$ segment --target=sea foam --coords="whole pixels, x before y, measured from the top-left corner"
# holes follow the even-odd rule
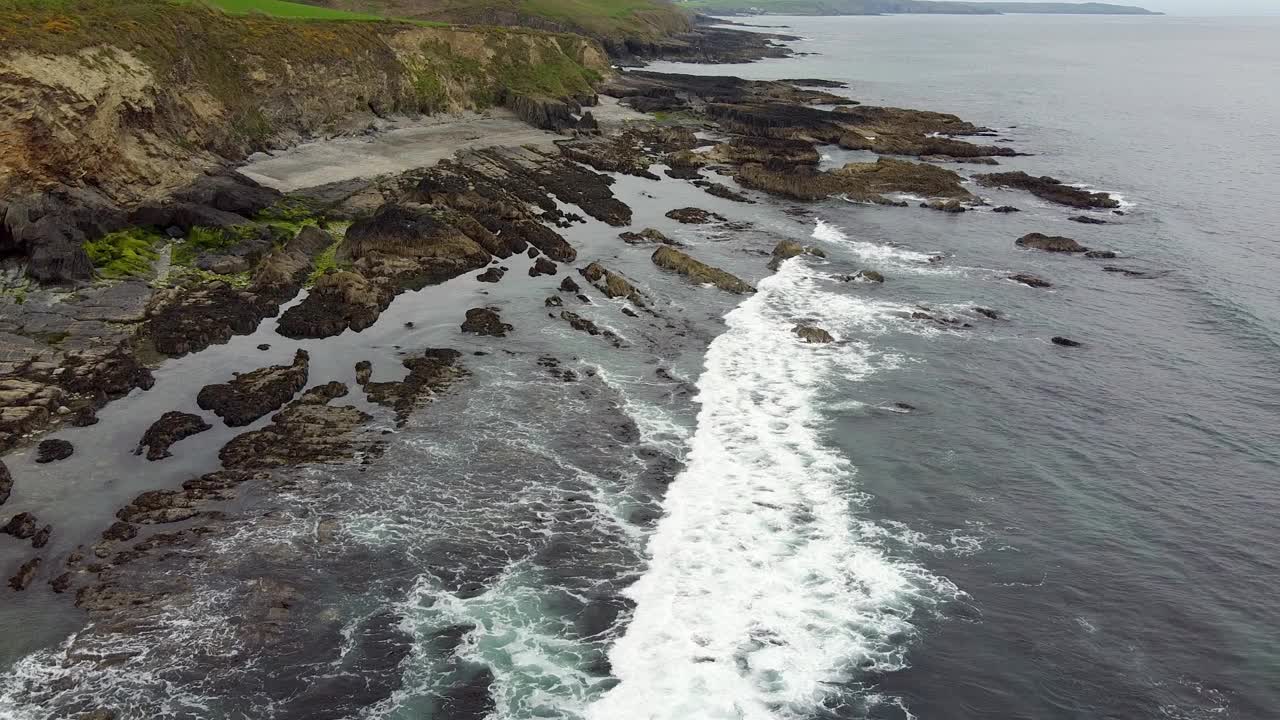
[[[662,518],[648,546],[648,569],[627,593],[638,604],[632,621],[608,656],[620,683],[587,709],[590,720],[764,719],[806,717],[859,668],[883,671],[901,667],[914,612],[949,584],[916,566],[889,556],[877,535],[887,531],[856,516],[862,497],[851,485],[855,467],[822,440],[821,396],[838,376],[853,382],[894,362],[864,340],[895,324],[897,306],[822,291],[819,277],[798,257],[759,284],[759,292],[726,316],[727,330],[711,344],[698,385],[701,408],[684,470],[668,490]],[[791,330],[798,318],[816,322],[837,336],[837,344],[803,344]],[[820,222],[814,236],[830,241],[838,230]]]

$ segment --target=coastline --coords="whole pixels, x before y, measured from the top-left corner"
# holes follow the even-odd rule
[[[340,203],[325,210],[333,218],[324,224],[332,231],[346,222],[361,223],[386,200],[402,205],[428,200],[451,211],[444,219],[487,253],[483,265],[451,253],[443,270],[427,255],[410,255],[412,268],[386,259],[396,251],[396,238],[378,240],[374,251],[347,250],[365,280],[393,279],[384,286],[376,282],[338,288],[347,300],[337,306],[347,320],[338,335],[290,344],[275,334],[274,318],[307,302],[310,292],[299,288],[239,329],[234,327],[226,340],[163,364],[152,379],[157,389],[125,389],[126,398],[103,407],[100,417],[113,431],[99,443],[76,444],[82,456],[117,451],[128,436],[141,435],[153,412],[140,422],[129,412],[145,396],[147,408],[195,412],[194,390],[226,377],[227,370],[287,365],[295,349],[307,349],[311,364],[307,388],[296,388],[286,400],[245,427],[249,433],[289,423],[272,417],[283,408],[304,408],[315,405],[336,410],[345,404],[368,417],[345,425],[349,418],[332,417],[344,444],[334,457],[306,451],[294,459],[303,469],[273,469],[269,479],[250,463],[246,475],[210,477],[214,454],[241,431],[224,428],[199,437],[200,451],[181,445],[173,449],[182,464],[170,463],[165,472],[171,481],[115,484],[102,506],[129,510],[127,500],[143,490],[167,493],[133,505],[135,513],[152,513],[139,532],[112,525],[87,560],[75,568],[66,590],[79,592],[78,603],[112,628],[129,628],[139,616],[181,608],[191,588],[164,584],[161,579],[206,556],[207,551],[259,522],[251,513],[255,503],[280,493],[319,491],[304,479],[311,474],[377,472],[379,454],[387,451],[381,432],[396,432],[397,402],[409,402],[409,417],[431,416],[434,406],[416,410],[420,404],[450,403],[451,408],[467,396],[470,379],[441,384],[434,368],[430,380],[413,383],[414,366],[404,381],[386,381],[380,397],[393,399],[382,408],[355,363],[373,356],[373,378],[397,377],[405,372],[399,366],[422,348],[455,348],[501,355],[500,349],[454,330],[468,310],[494,303],[502,307],[498,327],[511,320],[517,337],[552,310],[541,332],[561,333],[567,326],[597,344],[615,345],[614,350],[642,348],[648,357],[637,364],[669,372],[661,363],[672,346],[680,347],[684,375],[656,378],[679,397],[678,412],[691,410],[689,387],[715,322],[737,299],[714,288],[698,288],[699,293],[715,299],[697,311],[697,322],[680,317],[690,306],[664,307],[662,286],[683,278],[662,272],[647,261],[651,247],[635,248],[616,238],[618,232],[663,224],[669,234],[690,228],[647,206],[646,185],[658,179],[668,203],[687,197],[686,206],[718,213],[705,228],[735,238],[721,247],[711,241],[679,250],[738,272],[749,285],[760,279],[780,237],[778,228],[799,224],[782,212],[786,206],[756,191],[778,194],[788,202],[813,201],[837,193],[858,201],[884,205],[904,204],[900,194],[922,192],[931,211],[954,212],[987,209],[948,169],[960,157],[1000,158],[1014,152],[980,140],[989,131],[940,114],[846,106],[834,113],[811,106],[842,99],[787,83],[751,84],[724,77],[708,82],[626,73],[604,91],[659,112],[693,116],[688,123],[661,123],[655,127],[612,129],[616,120],[603,113],[597,117],[605,132],[552,144],[552,136],[507,126],[521,139],[539,138],[540,153],[512,147],[492,153],[459,153],[499,174],[479,177],[492,181],[521,171],[533,174],[501,188],[527,204],[539,204],[530,177],[547,177],[557,185],[542,217],[554,218],[563,237],[558,240],[526,224],[528,214],[515,213],[515,226],[479,229],[453,213],[468,214],[467,207],[494,208],[450,184],[458,176],[442,177],[428,188],[420,171],[376,182],[356,182]],[[248,621],[234,629],[260,651],[264,642],[311,621],[302,607],[319,613],[323,608],[300,604],[298,588],[258,586],[244,615]],[[882,163],[846,173],[819,171],[814,139],[853,151],[904,155],[932,160],[934,172]],[[99,531],[90,529],[100,518],[69,526],[55,510],[55,541],[28,591],[44,590],[43,585],[60,577],[65,555]],[[304,147],[280,159],[298,163],[281,173],[269,169],[257,174],[284,189],[295,189],[318,177],[317,162]],[[743,199],[776,207],[776,226],[756,230],[733,222],[733,211]],[[61,651],[68,657],[82,658],[89,677],[120,659],[95,649],[92,632]],[[6,514],[28,507],[32,464],[10,463],[19,491],[5,508]],[[446,159],[434,148],[423,155],[389,153],[376,172],[410,169],[394,164]],[[348,396],[339,402],[304,401],[305,393],[329,382],[345,383]],[[661,485],[674,479],[680,466],[669,454],[643,460],[660,477],[649,481]],[[514,229],[526,234],[535,248],[526,262],[514,247],[490,243]],[[170,308],[190,308],[194,293],[227,292],[213,282],[194,286]],[[508,268],[496,285],[476,284],[474,273],[492,266]],[[614,440],[644,445],[626,425],[637,421],[614,418],[621,428]],[[534,258],[560,264],[555,275],[523,279],[539,268]],[[315,523],[316,543],[341,527],[321,516]],[[553,288],[570,277],[590,299],[584,304],[572,291],[556,292]],[[929,314],[916,320],[942,327],[969,320]],[[641,526],[652,524],[660,490],[646,500]],[[582,272],[591,260],[600,260],[610,272],[593,280]],[[805,262],[812,254],[801,251],[774,253],[780,262]],[[212,307],[217,314],[246,296],[224,293]],[[304,467],[316,457],[338,461],[337,466]],[[464,125],[443,130],[445,137],[474,133]],[[416,220],[436,233],[440,215]],[[433,242],[462,242],[456,234],[434,234]],[[352,303],[357,294],[392,295]],[[583,176],[583,163],[606,175]],[[625,191],[625,214],[613,201]],[[718,133],[714,138],[694,137],[693,131]],[[235,570],[264,573],[263,565]],[[396,690],[384,687],[376,691],[383,698]],[[254,350],[262,341],[272,346],[267,352]],[[701,151],[713,138],[717,144],[710,152]],[[51,475],[68,465],[48,465]],[[451,275],[443,284],[429,284],[443,275]],[[510,254],[490,258],[493,248]],[[557,367],[573,359],[554,357]],[[478,213],[470,215],[472,222],[485,222]],[[183,478],[191,484],[174,493]],[[575,218],[579,209],[593,219]],[[318,252],[304,263],[310,270]],[[375,225],[370,232],[391,235]],[[284,287],[293,289],[297,272]],[[800,211],[801,224],[811,219]],[[358,178],[335,176],[337,182]],[[272,168],[270,159],[257,167]],[[463,593],[464,583],[450,590]],[[287,441],[291,430],[279,431]]]

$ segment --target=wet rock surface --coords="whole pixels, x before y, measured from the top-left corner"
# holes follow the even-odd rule
[[[2,506],[10,497],[14,483],[11,472],[2,460],[0,460],[0,506]]]
[[[1060,336],[1055,336],[1051,338],[1051,342],[1055,345],[1065,347],[1080,347],[1084,343]]]
[[[608,298],[625,298],[640,307],[645,307],[645,300],[643,294],[626,278],[620,274],[609,270],[598,262],[594,262],[579,271],[582,276],[605,294]]]
[[[1020,247],[1051,252],[1082,253],[1089,250],[1073,239],[1061,236],[1051,236],[1040,233],[1031,233],[1016,240],[1015,244]]]
[[[1044,288],[1053,287],[1050,282],[1031,273],[1017,273],[1007,277],[1015,282],[1035,288]]]
[[[823,328],[813,325],[801,323],[794,326],[792,330],[800,339],[807,343],[813,343],[824,344],[834,342],[833,336]]]
[[[666,213],[666,217],[673,219],[681,223],[688,224],[705,224],[713,222],[725,222],[726,218],[716,213],[694,207],[686,207],[672,210]]]
[[[231,427],[247,425],[281,407],[306,385],[308,380],[309,356],[304,350],[298,350],[292,363],[287,366],[270,366],[239,375],[229,382],[204,386],[197,395],[197,404],[201,409],[213,411]]]
[[[171,410],[163,415],[145,431],[135,454],[144,454],[149,461],[160,460],[171,456],[170,448],[173,444],[193,435],[209,430],[212,426],[198,415]]]
[[[678,273],[697,283],[708,283],[728,292],[739,294],[755,292],[753,287],[739,278],[727,272],[703,263],[680,251],[667,246],[662,246],[651,257],[653,263],[664,269]]]
[[[48,439],[40,442],[37,447],[37,456],[35,461],[40,464],[45,464],[62,460],[71,457],[74,453],[74,448],[72,444],[66,440],[56,439]]]
[[[347,271],[338,271],[322,275],[305,299],[281,314],[277,331],[286,337],[297,339],[331,337],[350,329],[358,332],[372,325],[395,297],[395,288],[384,278],[369,279],[358,273]]]
[[[1068,185],[1057,179],[1047,176],[1035,177],[1021,171],[1001,173],[974,176],[980,184],[990,187],[999,187],[1023,190],[1043,199],[1059,204],[1081,209],[1100,208],[1119,208],[1121,203],[1106,193],[1089,191]]]
[[[680,245],[669,238],[662,232],[652,228],[646,228],[638,232],[627,231],[620,234],[619,237],[628,244],[634,245],[655,244],[667,244],[679,246]]]
[[[498,337],[503,337],[510,331],[514,329],[513,325],[502,322],[499,314],[494,308],[474,308],[466,311],[466,318],[461,326],[461,330],[465,333]]]
[[[352,406],[333,406],[330,402],[347,394],[348,388],[341,383],[331,382],[309,390],[271,418],[271,423],[262,429],[241,434],[230,441],[218,452],[225,468],[232,469],[259,469],[310,463],[322,463],[350,459],[358,452],[374,452],[379,445],[374,441],[358,439],[358,429],[372,417]]]
[[[404,380],[393,382],[367,382],[362,385],[370,401],[395,410],[398,425],[403,425],[413,411],[423,405],[435,396],[469,375],[460,362],[461,352],[449,349],[427,349],[419,356],[405,359],[402,365],[410,371]]]

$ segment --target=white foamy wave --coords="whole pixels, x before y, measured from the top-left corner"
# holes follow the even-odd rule
[[[627,592],[638,605],[628,629],[609,654],[614,673],[622,681],[588,709],[591,720],[767,720],[807,716],[855,668],[901,668],[914,612],[955,588],[917,566],[895,559],[868,538],[867,526],[854,515],[862,496],[850,485],[854,469],[846,459],[822,442],[818,399],[837,375],[854,381],[893,362],[853,335],[873,335],[894,323],[897,306],[824,292],[795,258],[759,284],[759,292],[725,317],[728,329],[711,344],[699,388],[700,411],[685,470],[669,488],[663,516],[650,543],[648,571]],[[802,344],[791,330],[797,318],[810,318],[832,331],[840,342],[819,346]],[[819,232],[835,229],[819,223]]]
[[[930,260],[936,254],[919,252],[895,246],[855,240],[851,239],[842,229],[821,219],[816,219],[812,238],[846,248],[863,260],[905,271],[934,273],[951,271],[950,269],[931,265]]]

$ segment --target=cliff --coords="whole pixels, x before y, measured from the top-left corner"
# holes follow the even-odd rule
[[[728,14],[852,15],[913,14],[983,15],[1007,14],[1095,14],[1118,15],[1160,15],[1141,7],[1092,2],[1079,3],[1067,2],[972,2],[925,0],[688,0],[680,6],[702,12]]]

